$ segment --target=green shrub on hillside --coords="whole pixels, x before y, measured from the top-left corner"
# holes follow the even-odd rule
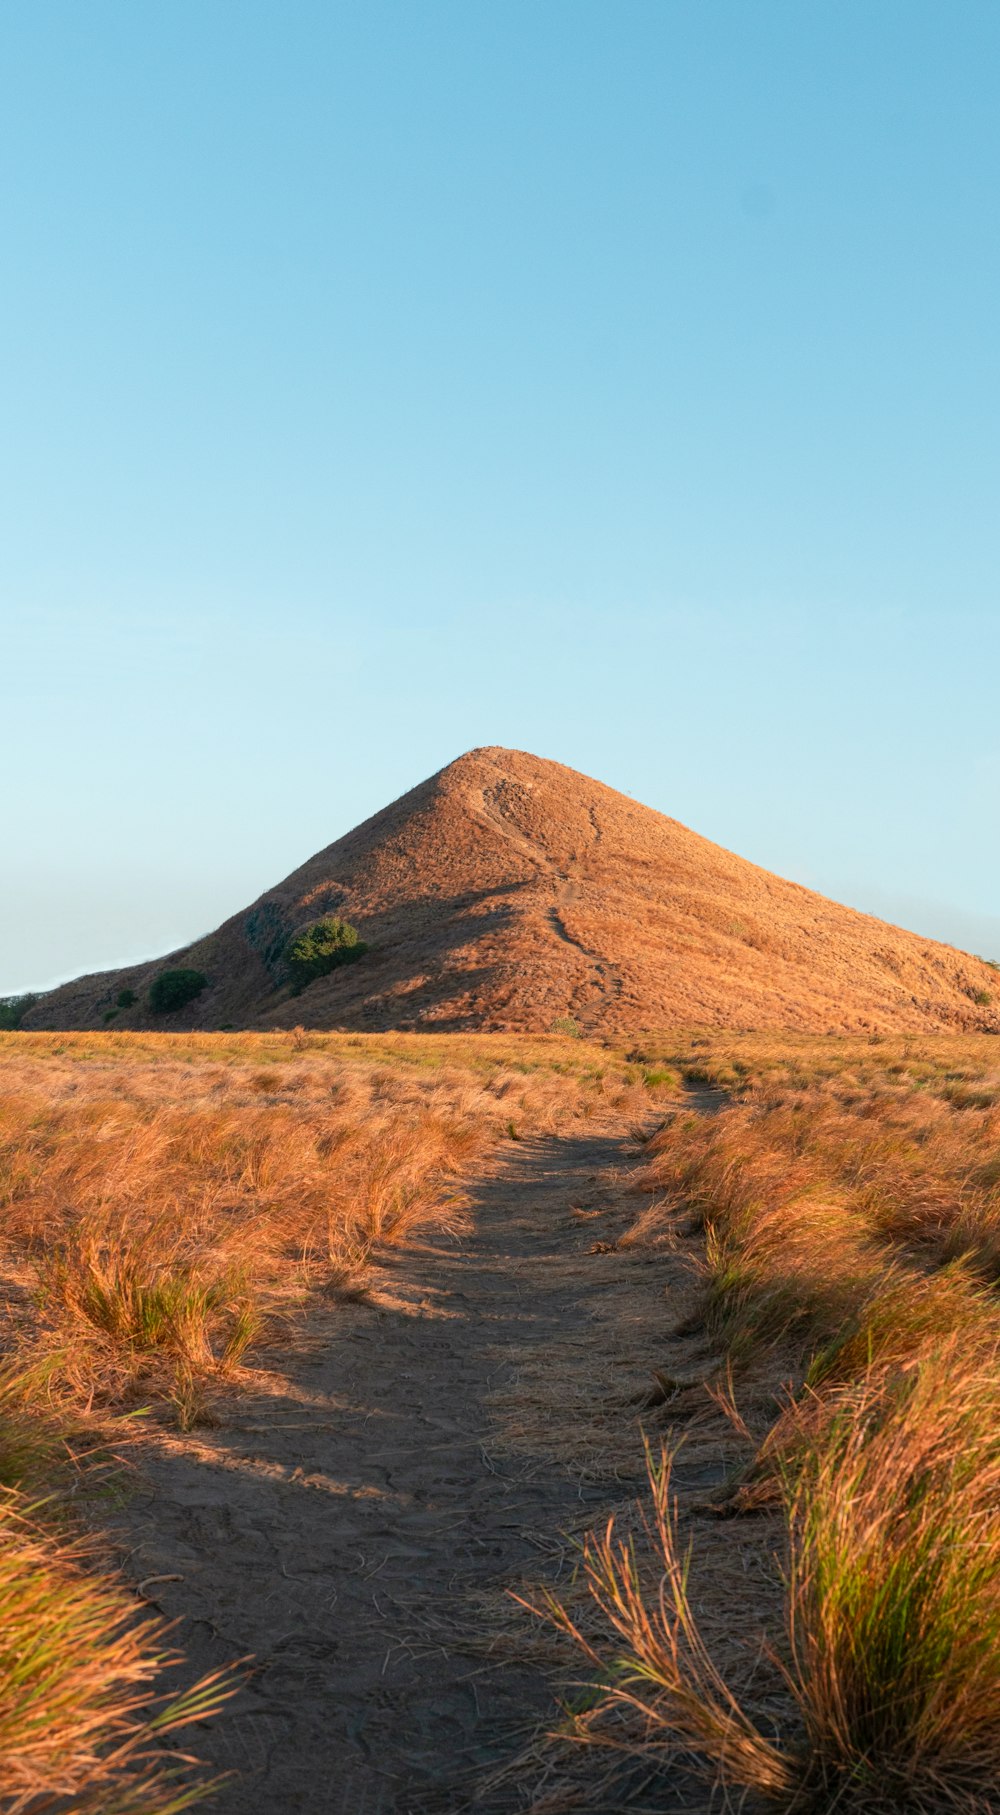
[[[149,997],[150,1008],[156,1013],[166,1013],[176,1011],[198,996],[208,984],[204,974],[192,969],[178,969],[165,972],[156,977],[151,985]]]
[[[138,998],[136,992],[130,988],[124,988],[119,992],[116,1004],[118,1008],[128,1008],[133,1006],[137,1002]]]
[[[10,997],[0,1000],[0,1030],[10,1031],[18,1028],[24,1016],[40,999],[36,993],[27,993],[22,995]]]
[[[552,1033],[574,1038],[579,1038],[582,1031],[578,1022],[573,1016],[568,1014],[554,1018],[552,1025]]]
[[[368,949],[354,926],[336,916],[326,916],[301,929],[291,940],[285,950],[285,963],[296,993],[316,978],[327,974],[339,966],[358,960]]]

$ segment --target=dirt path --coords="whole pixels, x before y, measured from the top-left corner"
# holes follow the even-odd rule
[[[231,1401],[218,1428],[158,1441],[144,1453],[144,1485],[125,1507],[121,1533],[133,1575],[146,1597],[180,1622],[179,1639],[199,1669],[253,1653],[256,1673],[234,1710],[199,1735],[198,1748],[216,1766],[241,1773],[210,1805],[219,1814],[423,1815],[427,1811],[518,1806],[491,1792],[480,1802],[474,1789],[553,1711],[551,1679],[536,1665],[486,1650],[476,1596],[499,1597],[511,1581],[542,1569],[561,1531],[587,1523],[640,1485],[635,1413],[623,1410],[648,1375],[665,1323],[663,1272],[637,1254],[590,1251],[622,1215],[620,1196],[602,1175],[636,1159],[619,1133],[596,1130],[580,1137],[524,1142],[474,1188],[474,1227],[460,1242],[436,1239],[393,1257],[381,1276],[378,1304],[337,1305],[310,1318],[294,1350],[272,1357],[282,1376],[271,1392]],[[620,1444],[594,1424],[619,1407]]]

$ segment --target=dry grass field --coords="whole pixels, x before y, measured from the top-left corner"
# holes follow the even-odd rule
[[[4,1362],[0,1383],[0,1477],[4,1484],[3,1632],[0,1641],[0,1798],[10,1811],[172,1812],[197,1793],[176,1788],[176,1761],[163,1748],[165,1734],[216,1708],[231,1684],[204,1681],[177,1703],[156,1698],[165,1646],[156,1624],[135,1625],[125,1590],[87,1565],[88,1546],[66,1513],[75,1495],[118,1448],[140,1449],[150,1420],[186,1429],[212,1419],[212,1398],[253,1384],[255,1350],[265,1341],[279,1347],[319,1296],[362,1296],[371,1256],[423,1229],[458,1230],[467,1212],[458,1179],[491,1142],[559,1127],[642,1094],[642,1071],[572,1041],[437,1040],[320,1036],[297,1030],[272,1036],[0,1035],[0,1200],[3,1210],[0,1294]]]
[[[810,1041],[799,1037],[709,1037],[651,1044],[647,1053],[730,1095],[717,1115],[670,1112],[634,1181],[656,1194],[620,1240],[650,1252],[686,1250],[696,1281],[675,1336],[701,1343],[700,1371],[660,1380],[661,1431],[649,1454],[651,1497],[640,1519],[613,1522],[586,1542],[587,1614],[549,1599],[549,1613],[583,1650],[604,1689],[572,1723],[577,1738],[693,1755],[719,1787],[760,1805],[828,1809],[993,1809],[1000,1752],[1000,1059],[993,1040]],[[754,1515],[764,1522],[756,1558],[784,1606],[762,1622],[752,1589],[744,1606],[746,1658],[727,1667],[700,1625],[692,1584],[714,1520]],[[671,1465],[709,1410],[727,1420],[744,1456],[709,1503],[680,1512],[670,1489]]]
[[[556,1037],[321,1034],[299,1028],[262,1034],[16,1033],[0,1036],[2,1608],[0,1639],[0,1806],[19,1815],[164,1815],[202,1797],[223,1811],[273,1808],[275,1792],[216,1785],[217,1754],[199,1746],[241,1678],[228,1666],[176,1681],[166,1663],[179,1643],[120,1576],[102,1512],[147,1467],[201,1466],[238,1406],[292,1392],[304,1332],[346,1325],[384,1346],[391,1387],[393,1318],[404,1323],[417,1404],[422,1345],[443,1328],[451,1345],[484,1204],[494,1203],[492,1272],[467,1326],[474,1342],[511,1247],[510,1329],[527,1348],[489,1414],[497,1427],[478,1495],[501,1496],[503,1459],[532,1448],[523,1492],[560,1470],[601,1510],[567,1574],[561,1515],[548,1511],[555,1572],[500,1556],[491,1575],[555,1623],[549,1682],[577,1680],[540,1766],[446,1806],[550,1810],[624,1805],[682,1808],[692,1770],[750,1807],[945,1810],[993,1809],[1000,1751],[1000,1046],[988,1035],[844,1038],[686,1031],[614,1046]],[[431,1266],[445,1296],[423,1320],[400,1310],[400,1284]],[[515,1657],[542,1643],[524,1611],[490,1618]],[[651,1489],[636,1509],[626,1487],[646,1441]],[[626,1174],[595,1173],[601,1152],[624,1154]],[[459,1473],[439,1502],[460,1514],[465,1490]],[[573,1766],[597,1746],[612,1775]],[[396,1298],[378,1294],[391,1255]]]
[[[3,1115],[7,1314],[31,1359],[58,1354],[60,1380],[87,1406],[122,1406],[152,1392],[170,1399],[182,1424],[197,1418],[200,1393],[213,1380],[236,1378],[242,1358],[265,1330],[320,1287],[356,1287],[372,1250],[428,1225],[459,1226],[464,1204],[454,1181],[493,1135],[553,1127],[579,1109],[581,1086],[608,1087],[608,1066],[577,1059],[573,1045],[552,1041],[550,1061],[524,1060],[524,1049],[502,1043],[441,1042],[308,1035],[301,1031],[282,1036],[191,1037],[178,1043],[162,1036],[6,1037]]]

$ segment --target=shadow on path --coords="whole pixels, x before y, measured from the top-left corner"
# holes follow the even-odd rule
[[[311,1313],[293,1350],[268,1357],[282,1372],[273,1389],[228,1401],[220,1428],[160,1441],[145,1456],[144,1487],[123,1514],[125,1546],[134,1578],[177,1577],[150,1588],[164,1612],[180,1621],[177,1638],[199,1670],[251,1652],[257,1662],[251,1682],[231,1712],[197,1734],[196,1749],[216,1768],[240,1773],[209,1806],[219,1814],[422,1815],[422,1811],[468,1808],[469,1772],[483,1775],[512,1753],[527,1728],[553,1714],[551,1681],[523,1662],[491,1660],[475,1642],[469,1595],[504,1586],[538,1564],[537,1542],[627,1494],[632,1482],[591,1480],[556,1457],[536,1419],[539,1440],[509,1448],[498,1435],[493,1394],[516,1398],[522,1370],[538,1385],[552,1357],[554,1394],[561,1344],[574,1367],[591,1346],[608,1275],[589,1255],[593,1229],[571,1212],[600,1190],[597,1174],[630,1158],[621,1139],[594,1131],[585,1137],[540,1139],[509,1150],[500,1172],[475,1186],[473,1230],[458,1243],[436,1238],[391,1256],[381,1272],[382,1304],[337,1305]],[[599,1341],[618,1325],[605,1318]],[[662,1279],[654,1315],[663,1317]]]

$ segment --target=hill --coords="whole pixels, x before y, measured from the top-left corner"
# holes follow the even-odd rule
[[[44,996],[24,1020],[28,1028],[95,1028],[104,1025],[123,989],[136,992],[137,1006],[114,1011],[115,1027],[311,1026],[378,1030],[400,1028],[546,1031],[567,1015],[590,1033],[626,1033],[677,1024],[835,1031],[929,1029],[1000,1030],[1000,976],[981,960],[829,901],[722,849],[673,820],[557,763],[498,747],[470,751],[325,849],[215,932],[166,958],[76,980]],[[290,993],[282,953],[295,930],[332,911],[354,922],[370,948],[365,959],[314,981],[297,997]],[[196,1001],[171,1015],[152,1016],[147,1004],[153,978],[170,967],[195,967],[209,982]]]

